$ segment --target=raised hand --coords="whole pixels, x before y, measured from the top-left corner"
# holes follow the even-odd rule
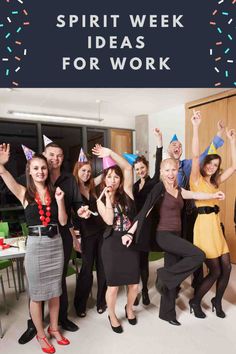
[[[96,144],[92,149],[92,153],[100,158],[106,157],[110,156],[111,150],[100,145],[101,144]]]
[[[158,138],[162,138],[162,133],[160,129],[158,128],[154,128],[154,135]]]
[[[61,189],[60,187],[57,187],[55,191],[55,197],[56,201],[60,201],[63,200],[65,194]]]
[[[226,134],[228,138],[231,142],[235,142],[236,138],[236,133],[235,129],[230,129],[226,128]]]
[[[193,116],[191,117],[191,121],[193,126],[199,126],[201,122],[201,115],[200,111],[197,111],[193,110]]]
[[[10,144],[6,144],[4,143],[0,145],[0,164],[4,165],[5,164],[9,161],[10,151]]]
[[[223,120],[219,120],[217,123],[217,135],[221,137],[222,137],[222,136],[225,131],[225,124]]]

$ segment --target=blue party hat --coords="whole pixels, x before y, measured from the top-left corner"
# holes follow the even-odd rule
[[[175,141],[178,141],[178,138],[176,134],[174,134],[170,142],[171,143]]]
[[[129,164],[133,166],[134,163],[138,156],[139,155],[134,154],[124,153],[121,155],[127,160]]]

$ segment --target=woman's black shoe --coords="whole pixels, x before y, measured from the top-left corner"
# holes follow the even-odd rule
[[[172,325],[179,326],[182,324],[175,319],[172,320],[167,321]]]
[[[121,325],[115,327],[114,325],[113,327],[110,319],[110,316],[108,316],[109,321],[112,329],[115,333],[122,333],[123,331],[123,329]]]
[[[105,312],[107,308],[107,305],[105,305],[98,307],[97,310],[98,313],[101,314]]]
[[[190,309],[190,313],[194,312],[195,317],[200,318],[205,318],[206,316],[204,312],[203,312],[201,308],[200,303],[194,303],[193,300],[190,300],[189,303]]]
[[[129,323],[132,325],[136,325],[137,323],[137,319],[135,316],[133,319],[129,319],[127,314],[126,307],[125,305],[125,312],[126,318],[127,318]]]
[[[142,300],[143,304],[147,306],[148,305],[150,304],[150,300],[148,292],[148,290],[142,290]]]
[[[216,299],[217,298],[213,298],[211,299],[212,307],[212,311],[213,313],[215,308],[216,312],[216,316],[221,318],[225,318],[226,316],[226,315],[222,308],[221,302],[217,302]]]

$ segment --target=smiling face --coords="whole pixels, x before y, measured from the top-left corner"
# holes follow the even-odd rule
[[[49,146],[51,147],[46,147],[44,153],[43,153],[47,160],[49,167],[50,171],[52,169],[56,169],[60,168],[63,162],[64,157],[62,149],[59,147],[55,147]]]
[[[174,141],[170,143],[168,149],[168,153],[171,159],[172,158],[176,160],[179,160],[182,154],[182,144],[178,141]]]
[[[29,174],[34,182],[35,183],[40,183],[45,182],[48,176],[48,167],[46,161],[42,159],[38,158],[33,158],[29,163]]]
[[[178,164],[176,160],[172,159],[167,159],[162,161],[161,166],[160,172],[161,178],[163,182],[169,185],[175,186],[177,183],[178,168]]]
[[[135,171],[138,177],[142,178],[146,178],[148,174],[148,167],[141,161],[136,163],[135,162],[134,167]]]
[[[90,164],[84,164],[78,171],[78,176],[79,180],[83,182],[84,183],[85,183],[91,178],[92,170]]]
[[[204,163],[203,170],[205,174],[205,176],[213,176],[216,172],[218,170],[220,163],[220,161],[217,157],[216,159],[212,159],[212,160],[205,164]]]

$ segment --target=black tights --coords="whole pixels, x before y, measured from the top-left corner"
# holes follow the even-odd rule
[[[200,303],[203,297],[210,289],[216,281],[216,295],[215,297],[217,302],[220,303],[224,294],[226,288],[228,284],[231,270],[231,266],[229,252],[217,258],[211,259],[206,259],[205,262],[209,270],[208,274],[202,281],[196,289],[194,299],[194,301]]]

